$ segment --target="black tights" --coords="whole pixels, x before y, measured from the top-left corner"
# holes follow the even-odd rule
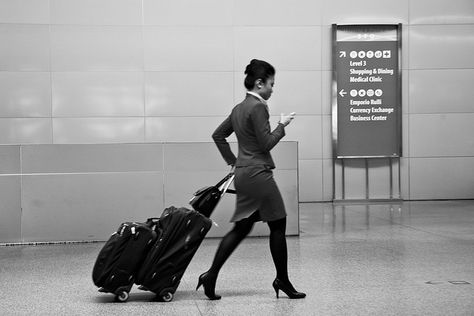
[[[217,275],[225,262],[241,242],[251,231],[255,222],[259,219],[258,211],[248,218],[242,220],[235,223],[234,228],[224,236],[217,250],[211,267],[208,272]],[[277,278],[284,282],[288,281],[288,274],[287,263],[288,259],[286,239],[285,235],[286,231],[286,217],[281,219],[267,222],[270,229],[270,236],[269,241],[271,253],[276,270]]]

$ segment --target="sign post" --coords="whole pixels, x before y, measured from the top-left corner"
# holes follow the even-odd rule
[[[336,158],[401,157],[401,108],[400,33],[400,25],[333,25],[333,138]]]
[[[389,163],[390,199],[393,199],[393,180],[392,169],[394,158],[398,158],[398,191],[400,196],[400,158],[402,154],[401,117],[401,24],[359,25],[341,25],[333,24],[332,28],[333,40],[332,119],[333,161],[333,199],[336,200],[336,160],[340,158],[342,184],[341,191],[342,200],[345,200],[345,159],[356,158],[365,158],[365,175],[366,189],[365,200],[370,200],[369,173],[369,158],[382,158],[387,159]]]

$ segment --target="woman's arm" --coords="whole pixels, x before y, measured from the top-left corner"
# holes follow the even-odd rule
[[[227,137],[231,135],[234,131],[231,121],[230,116],[229,116],[219,125],[212,135],[213,139],[225,161],[226,161],[228,165],[235,165],[236,159],[235,155],[231,150],[230,146],[226,139]]]
[[[262,103],[258,103],[254,108],[251,114],[251,117],[253,124],[257,140],[261,150],[269,152],[285,135],[284,124],[280,123],[277,126],[272,132],[270,129],[268,108]]]

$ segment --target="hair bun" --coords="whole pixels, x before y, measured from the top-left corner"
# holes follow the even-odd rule
[[[244,74],[248,74],[253,72],[254,71],[254,67],[259,64],[260,61],[257,59],[252,59],[249,64],[248,66],[247,64]]]
[[[246,66],[244,73],[245,75],[249,74],[250,70],[251,71],[250,67],[251,69],[251,65],[250,64]]]

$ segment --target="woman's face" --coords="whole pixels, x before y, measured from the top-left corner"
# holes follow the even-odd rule
[[[268,100],[273,92],[274,80],[274,76],[270,76],[266,81],[261,83],[261,87],[259,87],[257,92],[258,92],[261,97],[265,100]]]

